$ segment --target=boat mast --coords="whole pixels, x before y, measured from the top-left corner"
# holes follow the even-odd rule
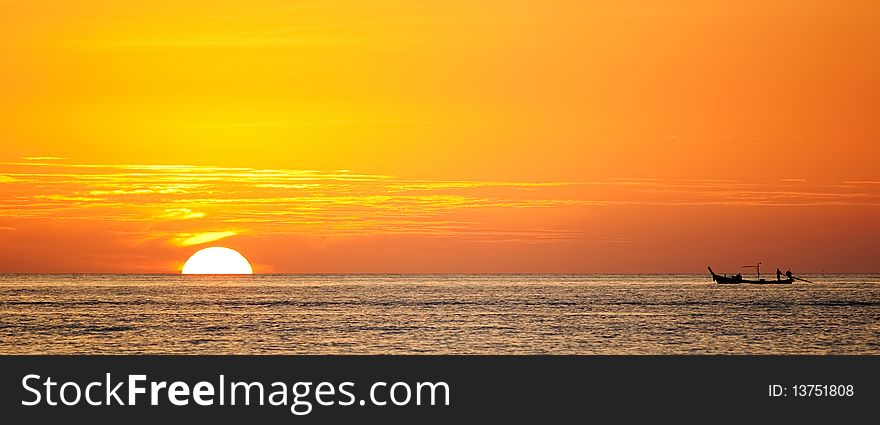
[[[759,261],[756,265],[746,265],[741,267],[746,268],[752,268],[756,269],[757,277],[759,280],[760,278],[760,265],[763,263]]]

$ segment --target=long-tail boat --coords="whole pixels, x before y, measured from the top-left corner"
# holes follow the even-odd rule
[[[712,277],[713,281],[719,284],[792,284],[796,278],[794,277],[789,277],[772,280],[763,279],[759,277],[757,280],[744,279],[741,274],[731,276],[723,275],[719,275],[714,272],[711,267],[707,267]]]

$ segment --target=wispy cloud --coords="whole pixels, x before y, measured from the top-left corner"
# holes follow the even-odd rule
[[[68,158],[49,156],[32,156],[28,157],[23,157],[24,160],[29,161],[60,161],[65,160]]]
[[[389,175],[356,173],[348,170],[309,170],[155,164],[79,164],[62,161],[27,160],[0,164],[0,219],[13,226],[18,219],[87,220],[106,222],[139,222],[151,229],[143,238],[163,238],[177,245],[194,245],[218,240],[245,232],[254,236],[290,234],[338,236],[410,235],[485,241],[525,241],[539,243],[592,240],[597,238],[550,222],[526,223],[499,227],[497,217],[527,209],[541,214],[568,209],[622,206],[747,206],[762,207],[880,205],[880,185],[867,181],[809,183],[795,178],[763,183],[712,179],[666,180],[644,177],[624,177],[592,181],[531,181],[431,180],[407,179]],[[609,239],[602,243],[623,243],[627,240]]]
[[[195,212],[188,208],[173,208],[169,209],[165,209],[163,213],[158,215],[157,218],[161,219],[178,220],[187,220],[200,218],[205,217],[206,214],[203,212]]]
[[[216,241],[237,235],[238,231],[214,231],[216,232],[190,233],[183,233],[176,236],[173,240],[173,242],[180,246],[187,246],[198,245]]]

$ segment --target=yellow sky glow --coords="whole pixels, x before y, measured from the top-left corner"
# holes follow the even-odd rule
[[[637,1],[514,0],[506,3],[462,1],[178,1],[124,2],[105,0],[0,1],[0,271],[175,272],[195,249],[218,243],[240,250],[262,272],[603,272],[701,271],[710,262],[720,270],[757,261],[808,271],[875,271],[880,197],[877,137],[880,132],[880,54],[880,5],[875,1]]]

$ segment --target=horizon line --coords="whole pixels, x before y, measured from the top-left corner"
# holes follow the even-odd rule
[[[709,273],[685,272],[305,272],[271,273],[233,274],[183,274],[179,272],[159,272],[151,273],[129,272],[0,272],[0,276],[15,275],[38,275],[53,276],[76,275],[121,275],[144,276],[193,276],[197,278],[203,276],[243,277],[254,276],[323,276],[356,275],[367,276],[371,275],[382,276],[441,276],[446,275],[450,276],[473,275],[498,276],[502,275],[519,276],[550,276],[554,275],[563,276],[618,275],[689,275],[696,276],[705,274],[710,277]],[[880,275],[880,271],[865,272],[855,271],[805,271],[798,274],[827,275],[869,275],[876,274]],[[764,274],[772,277],[772,272]]]

